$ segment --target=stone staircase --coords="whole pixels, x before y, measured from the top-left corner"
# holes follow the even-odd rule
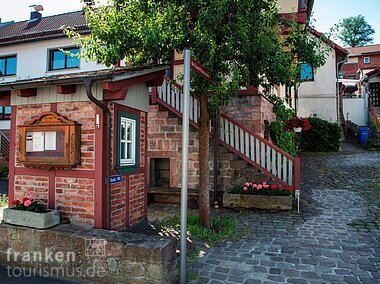
[[[180,159],[181,153],[182,119],[165,108],[159,105],[150,105],[149,109],[148,130],[148,159],[153,159],[156,157],[164,158],[176,156]],[[248,180],[263,181],[268,179],[268,177],[260,173],[257,169],[237,155],[231,152],[226,148],[220,145],[218,149],[218,192],[222,193],[231,189],[234,185],[243,183]],[[170,182],[169,185],[157,186],[150,180],[150,185],[148,189],[148,202],[152,202],[172,204],[180,204],[181,171],[181,160],[175,162],[176,168],[170,170],[175,172],[174,182]],[[195,127],[190,127],[189,158],[189,183],[188,206],[193,209],[198,208],[198,149],[199,145],[198,132]],[[214,170],[213,157],[214,153],[213,142],[211,139],[210,144],[210,159],[209,163],[210,175],[210,200],[213,201],[213,182]]]
[[[236,184],[240,184],[248,180],[256,179],[259,171],[268,177],[285,186],[290,186],[299,191],[300,185],[300,158],[289,155],[269,141],[264,139],[250,128],[237,121],[222,111],[217,113],[218,143],[220,145],[218,153],[219,162],[218,167],[218,191],[226,191]],[[153,88],[151,94],[151,104],[148,116],[148,164],[150,171],[149,183],[151,187],[157,187],[154,180],[162,174],[167,175],[167,170],[170,169],[170,174],[166,183],[159,186],[165,188],[174,188],[179,190],[181,177],[182,132],[181,121],[184,105],[182,87],[167,77],[161,87]],[[197,190],[198,186],[199,174],[199,160],[198,156],[199,142],[197,129],[200,113],[200,104],[198,98],[190,95],[189,108],[190,130],[189,153],[189,165],[188,188]],[[211,172],[210,186],[212,182],[213,151],[211,146],[210,168]]]

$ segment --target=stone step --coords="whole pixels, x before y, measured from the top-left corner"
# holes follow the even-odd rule
[[[180,204],[181,200],[181,189],[179,188],[159,187],[150,187],[152,188],[148,188],[148,203],[157,202],[155,203],[174,204]],[[199,198],[199,191],[196,189],[188,189],[188,207],[191,209],[196,209],[200,206],[198,204]]]

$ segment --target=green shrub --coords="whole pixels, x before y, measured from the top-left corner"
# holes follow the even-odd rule
[[[289,154],[293,156],[296,156],[297,154],[295,140],[295,133],[293,132],[288,132],[284,130],[285,122],[283,121],[276,121],[271,123],[270,128],[270,133],[273,143],[278,147]]]
[[[0,164],[0,178],[3,177],[7,177],[9,172],[9,170],[7,166],[2,164]]]
[[[327,121],[314,117],[308,118],[311,125],[311,130],[302,131],[301,136],[301,143],[300,147],[302,151],[313,152],[326,152],[339,151],[340,145],[341,131],[341,127],[336,123],[331,123]]]
[[[276,115],[276,121],[270,124],[270,135],[273,142],[279,148],[293,156],[297,155],[295,136],[294,132],[288,132],[284,130],[285,122],[286,120],[291,118],[294,114],[294,110],[285,106],[283,100],[275,96],[270,96],[269,98],[274,104],[273,111]]]

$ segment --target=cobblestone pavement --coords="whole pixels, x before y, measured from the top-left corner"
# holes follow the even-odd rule
[[[338,154],[308,155],[302,157],[302,213],[290,212],[262,212],[256,211],[234,212],[224,211],[219,214],[234,214],[238,219],[239,240],[223,243],[213,248],[201,247],[189,261],[189,282],[198,283],[380,283],[380,235],[378,219],[379,215],[380,185],[380,153],[342,147],[344,151]]]

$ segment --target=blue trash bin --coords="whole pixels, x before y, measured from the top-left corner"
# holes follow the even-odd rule
[[[366,144],[368,141],[370,130],[368,127],[358,127],[358,133],[359,131],[358,136],[359,144]]]

